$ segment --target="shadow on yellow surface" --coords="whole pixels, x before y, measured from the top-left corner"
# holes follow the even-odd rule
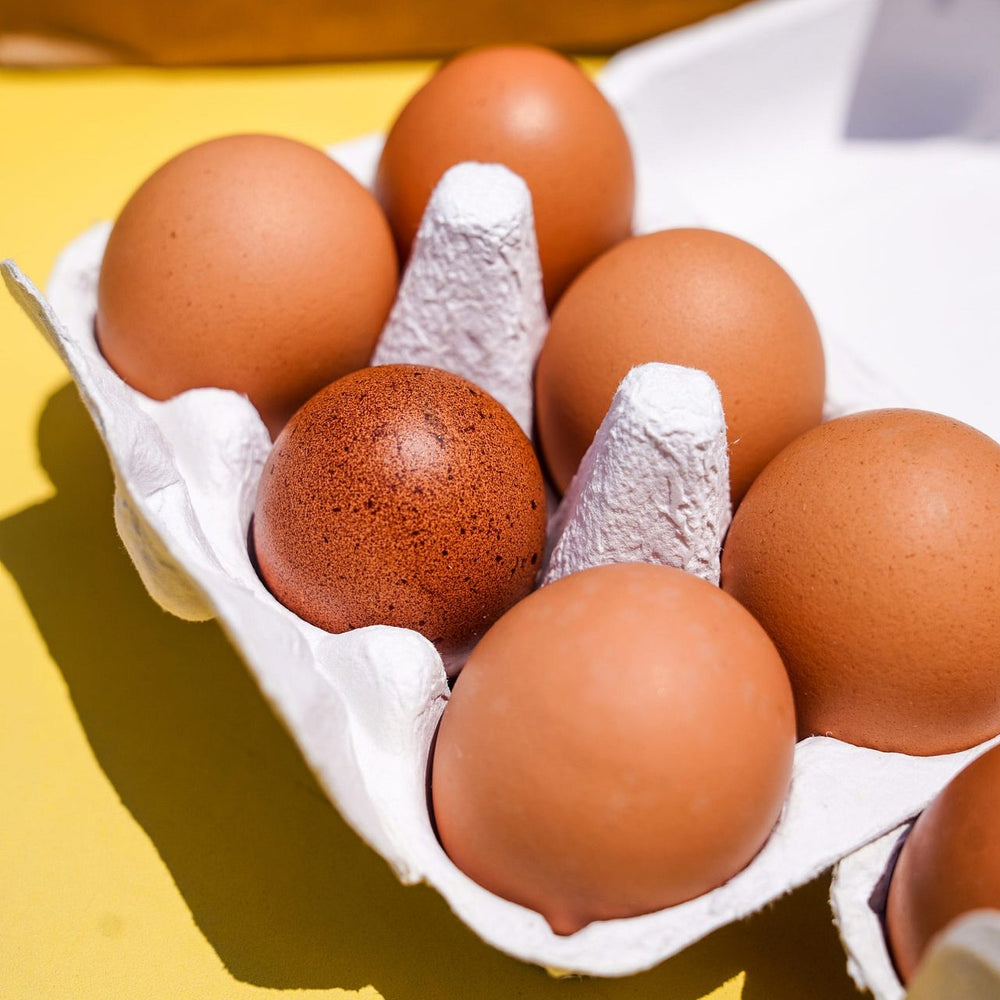
[[[41,460],[57,491],[55,497],[0,521],[0,557],[15,579],[59,668],[94,754],[124,803],[155,845],[203,934],[236,979],[271,988],[361,987],[370,982],[387,997],[664,997],[699,998],[746,969],[743,997],[752,1000],[813,997],[829,1000],[855,997],[826,905],[827,879],[818,880],[745,923],[723,929],[654,970],[623,980],[551,980],[543,971],[508,958],[483,944],[454,917],[433,890],[400,886],[385,863],[364,845],[330,805],[217,625],[184,623],[163,612],[148,598],[115,532],[112,516],[112,479],[103,447],[72,385],[52,395],[39,421],[38,441]]]

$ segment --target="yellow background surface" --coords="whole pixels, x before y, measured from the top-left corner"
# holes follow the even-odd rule
[[[111,476],[101,444],[60,362],[6,295],[0,292],[0,748],[0,992],[6,1000],[278,996],[421,998],[715,998],[719,1000],[848,1000],[854,996],[826,902],[828,879],[822,878],[747,921],[721,930],[655,970],[623,980],[554,979],[483,945],[428,887],[404,888],[333,810],[215,623],[186,624],[162,612],[147,596],[114,531]],[[198,140],[233,131],[273,131],[323,145],[382,127],[431,68],[427,63],[249,70],[0,72],[0,256],[11,256],[41,286],[61,246],[96,221],[114,216],[132,189],[165,158]]]

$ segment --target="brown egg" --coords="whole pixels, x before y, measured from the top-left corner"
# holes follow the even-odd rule
[[[995,746],[959,773],[916,822],[906,840],[892,874],[886,916],[888,936],[898,972],[905,983],[911,979],[932,939],[956,918],[975,909],[1000,909],[1000,747]]]
[[[566,576],[517,604],[490,629],[472,653],[443,716],[433,756],[432,795],[435,820],[444,849],[457,866],[486,889],[541,913],[557,933],[571,934],[591,921],[636,915],[687,900],[720,885],[743,868],[764,844],[780,813],[789,784],[794,741],[794,712],[788,680],[775,649],[752,617],[718,588],[680,570],[647,564],[615,564]]]
[[[677,229],[641,236],[622,243],[594,262],[570,287],[557,306],[538,363],[536,381],[536,418],[545,462],[558,488],[564,493],[609,406],[619,382],[633,365],[656,361],[703,369],[719,386],[727,422],[732,499],[737,504],[756,475],[781,448],[821,420],[825,380],[823,349],[812,313],[795,284],[772,259],[748,243],[723,233],[699,229]]]
[[[399,365],[367,368],[342,378],[311,398],[294,416],[276,442],[263,473],[254,515],[253,538],[260,572],[271,593],[303,619],[334,633],[376,623],[420,630],[449,658],[460,656],[501,613],[531,590],[545,541],[545,498],[541,472],[528,439],[507,411],[481,389],[457,375],[431,368]]]
[[[876,749],[922,755],[946,753],[969,747],[1000,731],[1000,445],[967,425],[937,414],[913,410],[881,410],[856,414],[821,425],[787,447],[756,480],[734,518],[722,555],[722,586],[754,614],[780,650],[795,690],[800,735],[823,734]]]
[[[547,49],[526,46],[476,48],[446,63],[404,108],[389,132],[379,165],[375,190],[393,227],[400,255],[405,260],[432,190],[448,168],[466,160],[504,164],[525,179],[532,195],[546,298],[550,306],[577,272],[598,254],[630,234],[634,194],[633,168],[629,143],[615,113],[601,93],[574,63]]]
[[[97,336],[106,359],[125,381],[154,399],[166,399],[188,389],[211,385],[248,394],[273,436],[308,397],[334,379],[367,363],[395,295],[398,269],[391,234],[376,200],[323,152],[293,140],[267,135],[235,135],[203,143],[176,156],[152,175],[129,200],[112,230],[102,266],[98,291]]]

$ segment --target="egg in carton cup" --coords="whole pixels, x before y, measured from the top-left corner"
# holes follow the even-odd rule
[[[879,1000],[990,1000],[1000,994],[1000,908],[998,904],[995,854],[996,776],[1000,750],[994,748],[980,757],[932,803],[916,822],[907,822],[841,860],[834,868],[830,898],[833,914],[848,956],[848,971],[857,986]]]
[[[217,618],[336,807],[364,840],[386,859],[404,883],[428,882],[442,894],[459,917],[486,941],[515,957],[562,970],[604,976],[623,975],[649,968],[714,930],[762,907],[912,816],[978,748],[933,758],[868,750],[826,737],[804,738],[795,748],[791,787],[779,820],[762,850],[744,870],[716,889],[676,906],[640,916],[594,922],[571,934],[557,935],[541,915],[482,889],[451,863],[437,840],[426,804],[430,746],[449,695],[446,666],[430,641],[410,630],[375,625],[335,636],[309,624],[279,604],[263,586],[247,552],[247,537],[259,478],[271,447],[268,432],[248,400],[226,390],[198,389],[156,403],[123,383],[106,364],[93,338],[97,278],[109,227],[102,224],[75,240],[59,258],[45,299],[10,261],[3,265],[7,285],[68,366],[108,448],[116,480],[115,522],[149,592],[164,608],[190,620]],[[717,390],[704,373],[661,364],[638,368],[623,382],[576,479],[551,523],[545,581],[596,563],[637,559],[664,561],[717,582],[720,544],[729,520],[725,432]],[[531,426],[530,372],[546,323],[530,208],[522,182],[501,167],[462,165],[437,188],[375,361],[415,360],[454,368],[502,399],[524,429]],[[886,386],[848,345],[823,332],[832,371],[827,416],[886,401]],[[624,116],[655,101],[648,49],[618,57],[604,79]],[[666,208],[647,194],[640,202],[636,232],[693,219],[681,198]],[[378,138],[331,151],[369,186],[373,178]],[[427,341],[424,333],[450,318],[442,294],[461,302],[467,337]],[[723,24],[701,28],[692,37],[707,48],[738,44],[741,37]],[[767,5],[755,28],[742,34],[752,42],[781,19],[810,18]],[[651,469],[672,481],[672,511],[657,509]],[[653,63],[657,77],[685,44],[676,38]],[[470,239],[482,249],[458,267],[444,267]],[[497,364],[495,342],[506,344],[517,364]],[[639,147],[639,178],[650,174]]]
[[[521,958],[569,971],[616,975],[647,967],[700,935],[690,935],[690,912],[669,915],[668,944],[650,949],[649,927],[629,919],[596,924],[573,936],[556,936],[540,915],[488,893],[456,869],[438,845],[427,810],[426,787],[429,748],[449,692],[446,665],[429,640],[410,630],[376,625],[335,636],[303,621],[275,600],[259,579],[246,544],[259,479],[272,445],[267,430],[249,400],[225,389],[194,389],[161,403],[131,388],[110,369],[93,338],[97,280],[110,226],[101,224],[74,241],[57,261],[46,300],[10,261],[3,264],[7,286],[67,364],[106,444],[115,473],[115,524],[150,594],[165,609],[187,620],[218,618],[335,805],[361,836],[389,861],[404,882],[426,881],[439,889],[459,915],[488,941]],[[414,360],[454,368],[491,389],[531,428],[531,371],[547,322],[527,187],[505,167],[466,163],[449,171],[434,194],[377,356],[384,363]],[[593,544],[599,534],[603,561],[616,561],[616,554],[665,556],[717,582],[719,548],[729,515],[725,428],[718,391],[704,372],[649,364],[625,380],[553,534],[547,580],[594,563]],[[667,521],[653,517],[636,552],[634,515],[656,507],[649,465],[668,459],[678,507],[694,502],[698,515],[679,536]],[[448,270],[447,287],[457,303],[472,298],[470,311],[454,310],[450,327],[440,323],[442,261],[462,263]],[[624,525],[601,513],[605,490],[618,499],[630,497],[630,521]],[[377,155],[377,143],[348,147],[348,162],[362,155]],[[494,366],[504,342],[521,364]],[[731,905],[734,916],[763,904],[766,898]],[[619,462],[608,460],[623,440],[632,441]],[[672,447],[652,446],[651,427]],[[580,530],[596,518],[601,527],[595,535]],[[711,915],[703,933],[726,919]],[[631,472],[639,466],[640,502]],[[471,240],[482,253],[465,253]]]

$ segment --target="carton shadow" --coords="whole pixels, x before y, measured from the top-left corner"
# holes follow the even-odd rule
[[[401,886],[385,863],[347,827],[322,793],[289,736],[276,720],[217,624],[181,622],[160,610],[148,597],[115,532],[112,515],[113,482],[104,449],[72,385],[64,386],[48,400],[37,427],[40,458],[57,491],[54,497],[0,521],[0,558],[15,579],[64,680],[93,752],[131,814],[151,838],[201,931],[234,977],[259,986],[283,989],[374,986],[388,998],[645,997],[697,998],[746,968],[745,1000],[815,997],[837,1000],[855,997],[826,905],[827,880],[819,880],[744,923],[726,928],[652,971],[622,980],[554,981],[541,970],[498,954],[465,928],[431,889]]]

